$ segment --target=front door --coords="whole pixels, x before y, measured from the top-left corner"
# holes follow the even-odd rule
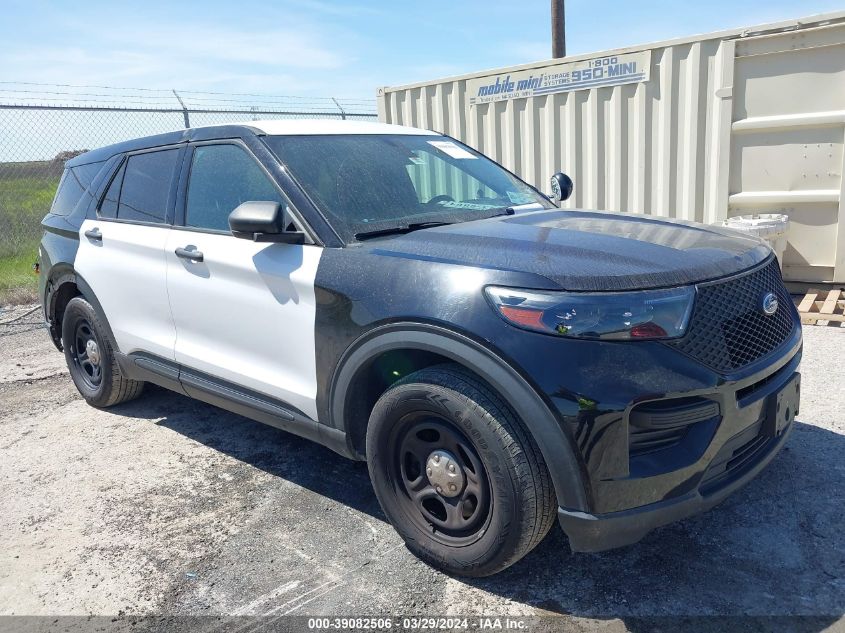
[[[322,249],[318,246],[258,243],[232,236],[228,228],[228,214],[244,201],[274,201],[289,204],[267,174],[246,148],[238,144],[206,144],[193,147],[184,205],[184,227],[173,229],[166,245],[169,296],[176,327],[175,359],[182,365],[288,403],[316,421],[315,299],[314,282]]]

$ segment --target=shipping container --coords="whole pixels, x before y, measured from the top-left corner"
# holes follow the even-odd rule
[[[453,136],[495,159],[547,193],[549,177],[558,170],[569,174],[575,182],[575,194],[563,207],[617,210],[715,223],[733,216],[754,213],[786,213],[792,222],[783,264],[786,280],[845,283],[845,49],[845,11],[783,22],[498,69],[405,86],[381,88],[377,94],[381,121],[431,129]]]

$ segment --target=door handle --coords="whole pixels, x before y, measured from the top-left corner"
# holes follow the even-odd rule
[[[179,246],[175,251],[176,256],[181,258],[186,259],[197,262],[203,262],[203,253],[199,251],[195,250],[188,250]]]
[[[86,230],[84,233],[85,236],[90,239],[96,241],[102,241],[102,234],[98,228],[94,226],[94,228]]]

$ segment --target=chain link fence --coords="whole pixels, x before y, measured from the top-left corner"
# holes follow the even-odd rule
[[[132,90],[100,87],[46,86],[35,84],[5,84],[0,81],[0,305],[34,300],[37,281],[32,269],[41,235],[40,221],[49,210],[66,160],[86,150],[130,139],[184,128],[265,119],[317,118],[376,120],[376,102],[326,98],[310,98],[151,90]]]

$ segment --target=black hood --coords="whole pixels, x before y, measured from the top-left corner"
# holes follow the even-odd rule
[[[771,250],[764,242],[726,229],[701,224],[626,213],[553,210],[506,216],[427,229],[366,243],[364,247],[379,255],[405,257],[540,275],[552,281],[563,289],[581,291],[644,289],[685,285],[730,275],[752,267],[769,257]]]

